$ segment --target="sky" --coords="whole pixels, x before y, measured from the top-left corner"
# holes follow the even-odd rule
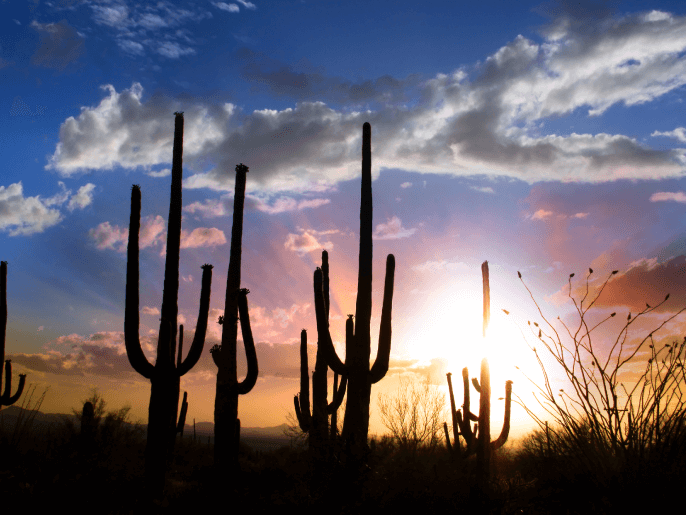
[[[412,2],[346,1],[193,1],[137,3],[125,0],[3,1],[0,5],[0,136],[4,160],[0,177],[0,259],[8,262],[8,314],[6,359],[12,359],[14,377],[23,372],[36,397],[49,386],[41,411],[67,414],[97,388],[112,409],[131,404],[133,418],[146,422],[150,385],[128,363],[123,338],[126,256],[131,185],[140,184],[142,195],[140,333],[148,359],[155,360],[162,292],[175,110],[184,112],[183,226],[180,263],[179,311],[189,342],[197,319],[202,264],[214,264],[209,327],[201,360],[180,382],[189,395],[189,420],[213,421],[216,369],[208,350],[219,341],[228,266],[236,163],[248,165],[243,237],[242,286],[250,289],[248,300],[260,371],[256,387],[238,402],[243,427],[277,426],[293,413],[293,395],[299,391],[299,331],[307,328],[311,371],[317,346],[312,276],[327,249],[331,268],[331,331],[342,357],[345,315],[354,312],[357,273],[362,124],[371,123],[374,225],[372,360],[375,356],[386,255],[396,258],[391,359],[388,375],[372,388],[371,433],[383,433],[376,404],[377,393],[394,393],[401,377],[428,379],[446,394],[446,372],[477,374],[481,358],[488,355],[492,372],[494,436],[502,419],[504,382],[511,378],[516,397],[534,410],[537,366],[526,321],[557,320],[579,323],[568,293],[583,295],[587,274],[592,292],[617,269],[587,318],[601,321],[611,312],[622,314],[598,329],[595,348],[606,355],[627,314],[671,298],[633,325],[626,348],[686,306],[686,6],[681,2]],[[488,338],[482,338],[481,262],[489,261],[492,317]],[[654,336],[665,343],[684,335],[686,316],[678,315]],[[523,434],[533,426],[522,406],[512,403],[512,434]],[[630,382],[648,357],[643,349],[620,380]],[[562,377],[551,358],[543,357],[554,382]],[[243,348],[239,341],[239,377],[246,372]]]

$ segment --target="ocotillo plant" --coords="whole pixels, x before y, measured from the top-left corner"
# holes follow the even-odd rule
[[[219,469],[225,465],[227,469],[236,463],[237,457],[239,433],[237,429],[239,395],[249,393],[255,384],[258,376],[258,364],[249,319],[247,304],[247,289],[240,289],[243,217],[247,167],[241,163],[235,167],[236,174],[230,257],[227,279],[224,314],[219,321],[222,326],[222,334],[221,345],[215,345],[210,350],[213,359],[218,368],[216,390],[214,418],[215,424],[215,439],[214,454],[215,466]],[[239,319],[240,314],[241,327],[247,360],[248,369],[246,377],[239,384],[237,376],[237,323]]]
[[[127,259],[126,303],[125,312],[125,344],[129,361],[136,371],[151,381],[151,389],[145,462],[148,487],[150,495],[157,496],[163,493],[167,461],[175,440],[180,378],[192,368],[200,358],[205,340],[209,307],[212,272],[212,265],[203,265],[200,305],[195,335],[186,359],[182,362],[180,354],[176,360],[176,341],[178,306],[180,237],[181,233],[182,184],[183,113],[175,113],[175,125],[170,208],[168,224],[164,286],[156,363],[152,365],[143,353],[139,337],[139,241],[141,201],[140,186],[134,185],[132,189],[131,210]]]
[[[26,374],[19,374],[20,379],[17,391],[13,396],[11,393],[11,386],[12,373],[11,360],[4,360],[5,352],[7,317],[7,262],[3,260],[0,264],[0,318],[2,325],[0,329],[0,386],[2,383],[2,362],[5,361],[5,387],[4,391],[0,397],[0,406],[9,406],[13,404],[18,400],[22,393],[25,385]]]
[[[473,377],[472,384],[480,395],[479,410],[478,417],[470,411],[469,377],[468,369],[464,368],[462,372],[464,391],[464,402],[462,406],[463,411],[456,409],[452,383],[451,374],[447,373],[452,415],[454,444],[451,445],[447,426],[444,422],[444,428],[448,450],[457,458],[464,457],[476,453],[478,477],[483,481],[487,478],[490,467],[490,452],[503,446],[509,436],[512,381],[506,381],[505,412],[503,427],[499,436],[496,440],[490,442],[490,374],[488,362],[485,357],[481,363],[481,376],[479,381]],[[482,265],[484,303],[483,316],[483,334],[486,335],[490,319],[490,290],[488,264],[486,260]],[[466,448],[463,455],[460,447],[459,436],[463,437],[466,443]],[[470,422],[476,422],[473,429]]]
[[[309,434],[309,447],[316,458],[322,458],[329,453],[327,451],[329,439],[333,445],[335,437],[335,430],[333,425],[330,438],[329,433],[328,415],[332,415],[332,425],[337,423],[333,416],[342,403],[347,384],[347,379],[344,375],[338,388],[338,374],[335,373],[333,397],[331,404],[327,402],[327,375],[328,367],[323,350],[318,343],[317,350],[315,368],[312,379],[313,387],[312,395],[313,399],[312,411],[310,413],[309,380],[307,345],[307,334],[304,328],[301,333],[301,344],[300,348],[301,368],[300,393],[294,397],[295,412],[301,429]],[[329,276],[328,253],[325,249],[322,253],[322,268],[324,279],[325,306],[327,322],[329,313]]]
[[[372,277],[372,191],[371,168],[371,126],[367,122],[363,126],[361,203],[360,214],[360,242],[357,296],[355,322],[348,320],[353,332],[350,339],[346,338],[346,360],[345,364],[337,357],[330,335],[326,313],[323,288],[323,273],[321,269],[316,270],[314,276],[314,291],[319,343],[323,346],[328,365],[336,373],[347,376],[348,386],[346,409],[342,436],[354,459],[359,461],[367,447],[371,385],[383,378],[388,370],[391,342],[391,319],[395,258],[391,253],[387,256],[386,273],[377,357],[374,363],[370,368],[371,339]]]

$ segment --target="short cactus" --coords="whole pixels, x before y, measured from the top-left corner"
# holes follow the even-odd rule
[[[6,337],[7,315],[7,261],[0,261],[0,319],[2,326],[0,329],[0,386],[2,383],[2,362],[4,361],[5,385],[4,391],[0,397],[0,407],[13,405],[18,400],[22,393],[25,385],[26,378],[26,374],[19,374],[19,383],[18,388],[14,395],[11,394],[12,378],[12,373],[11,360],[4,360]]]
[[[307,334],[304,328],[301,333],[300,355],[301,361],[301,386],[299,396],[294,397],[295,412],[301,429],[309,434],[309,446],[314,455],[318,458],[325,457],[334,442],[336,437],[336,429],[337,419],[335,415],[343,400],[347,384],[347,379],[344,375],[339,387],[338,383],[338,374],[334,373],[334,389],[331,403],[327,403],[327,374],[328,368],[324,352],[318,342],[317,349],[316,362],[312,380],[313,384],[313,399],[312,410],[310,414],[309,381],[307,346]],[[324,279],[324,288],[326,316],[328,320],[330,302],[329,297],[329,276],[328,253],[325,249],[322,253],[322,268]],[[332,415],[331,428],[328,419],[328,415]]]
[[[447,423],[443,423],[447,448],[456,459],[464,458],[476,453],[477,463],[477,472],[482,482],[488,477],[490,466],[490,452],[503,446],[509,436],[512,384],[511,380],[506,381],[505,412],[503,427],[499,436],[496,440],[490,442],[490,372],[488,362],[485,357],[481,363],[480,381],[473,377],[472,384],[480,395],[479,410],[478,416],[470,411],[469,376],[466,366],[462,371],[464,391],[464,402],[461,410],[456,408],[451,377],[451,373],[447,374],[451,406],[454,444],[451,444]],[[483,334],[486,335],[490,317],[490,292],[488,262],[484,261],[482,268],[484,299]],[[465,440],[466,446],[463,452],[459,439],[460,435]],[[472,429],[471,422],[476,422]]]

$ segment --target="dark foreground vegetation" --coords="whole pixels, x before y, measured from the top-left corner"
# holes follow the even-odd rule
[[[164,497],[151,502],[145,490],[145,431],[141,425],[129,424],[127,408],[101,415],[92,439],[84,438],[78,419],[66,419],[60,428],[32,428],[26,419],[17,426],[3,424],[0,447],[0,496],[18,503],[26,513],[37,513],[41,510],[64,509],[72,513],[128,514],[133,513],[201,513],[219,508],[229,511],[247,510],[251,513],[297,509],[299,513],[364,513],[373,510],[431,513],[440,511],[513,514],[574,513],[634,513],[646,508],[661,509],[678,501],[686,474],[686,428],[683,423],[673,433],[667,459],[646,457],[639,462],[596,466],[601,452],[589,442],[585,449],[576,442],[550,438],[541,430],[517,442],[510,442],[493,454],[488,491],[479,491],[474,460],[457,465],[443,445],[426,446],[400,445],[388,437],[370,441],[368,465],[357,471],[343,463],[339,454],[315,464],[304,444],[295,442],[272,451],[260,451],[241,442],[238,466],[229,484],[219,480],[213,468],[213,446],[203,437],[186,436],[177,442],[173,463],[168,471]]]

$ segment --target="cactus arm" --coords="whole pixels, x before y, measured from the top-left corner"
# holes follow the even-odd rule
[[[307,350],[307,334],[305,328],[301,332],[300,357],[300,395],[295,397],[296,401],[296,414],[300,426],[303,431],[307,432],[311,426],[312,419],[310,410],[309,383],[308,355]]]
[[[190,349],[186,358],[177,368],[178,375],[182,376],[195,366],[201,357],[205,341],[208,320],[211,288],[212,273],[213,265],[206,264],[201,267],[203,271],[199,311],[194,338]],[[178,359],[181,360],[181,353],[182,337],[179,340],[179,352]]]
[[[0,398],[0,406],[9,406],[13,404],[18,400],[22,393],[25,385],[26,375],[22,374],[19,375],[20,379],[17,392],[13,395],[11,395],[11,377],[12,373],[11,360],[5,360],[5,388],[4,392]]]
[[[389,254],[387,258],[386,271],[382,312],[380,327],[378,350],[376,359],[370,371],[370,380],[373,385],[384,377],[388,371],[391,346],[391,337],[392,329],[391,325],[392,303],[394,282],[395,260],[393,254]]]
[[[478,393],[481,393],[481,387],[477,378],[475,377],[473,378],[472,379],[472,383],[474,387]]]
[[[330,308],[330,291],[329,272],[328,253],[326,250],[322,250],[322,262],[323,284],[324,299],[325,305],[326,317],[327,321],[329,320]]]
[[[246,394],[251,391],[255,384],[258,376],[258,363],[250,324],[247,300],[247,295],[250,291],[244,288],[240,290],[238,297],[238,306],[240,322],[246,355],[248,368],[247,374],[243,381],[237,384],[237,389],[239,394]]]
[[[183,324],[180,324],[179,329],[179,335],[178,348],[176,365],[177,371],[180,367],[182,362],[183,340],[184,328]]]
[[[0,385],[2,378],[2,360],[4,360],[6,339],[7,313],[7,261],[1,261],[0,264],[0,340]]]
[[[459,427],[457,419],[457,415],[458,415],[456,407],[454,394],[453,390],[451,377],[453,373],[446,373],[449,388],[449,392],[451,407],[451,413],[453,432],[453,439],[458,450],[459,448]],[[449,438],[447,435],[447,424],[445,424],[446,428],[446,439],[448,440],[448,444],[450,443]]]
[[[341,405],[345,395],[347,386],[347,376],[341,376],[341,381],[339,386],[337,387],[338,374],[334,374],[334,392],[332,402],[328,404],[327,409],[328,414],[334,414]]]
[[[444,422],[443,427],[446,441],[446,445],[448,452],[452,454],[453,450],[453,448],[450,441],[450,437],[448,429],[447,424],[448,423]],[[456,445],[458,445],[458,443],[456,440]]]
[[[495,450],[503,446],[507,440],[509,434],[510,424],[511,399],[512,389],[512,381],[508,380],[506,383],[505,412],[503,427],[499,436],[495,441],[491,442],[491,449]]]
[[[184,394],[177,427],[177,432],[183,436],[183,432],[184,430],[187,413],[188,405],[187,399],[189,394],[185,391]]]
[[[142,350],[139,335],[139,235],[140,226],[141,194],[139,185],[133,185],[131,199],[131,209],[127,255],[127,268],[125,314],[124,320],[125,330],[125,345],[128,359],[132,367],[145,378],[150,379],[154,372],[154,367],[147,359]]]
[[[317,322],[318,342],[322,349],[328,365],[334,372],[343,375],[347,375],[348,371],[347,366],[338,357],[332,343],[326,315],[322,281],[323,281],[321,268],[317,268],[314,274],[314,291],[315,309]]]

